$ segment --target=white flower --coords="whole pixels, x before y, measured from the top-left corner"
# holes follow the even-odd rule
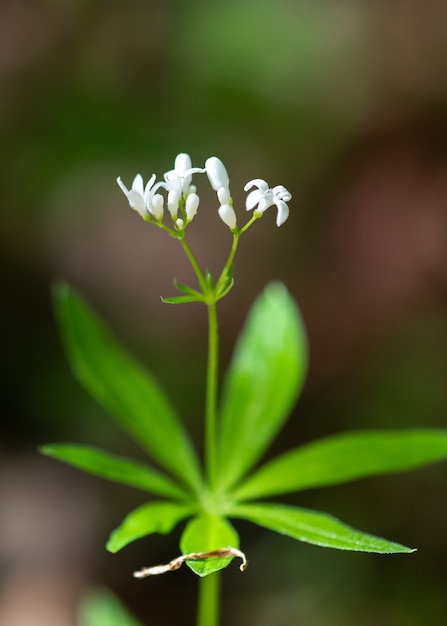
[[[117,178],[117,182],[120,187],[127,198],[131,207],[139,213],[144,218],[147,214],[148,209],[147,202],[151,193],[151,189],[154,184],[156,177],[154,173],[144,188],[143,177],[139,174],[137,174],[134,179],[130,190],[124,185],[120,177]]]
[[[287,220],[289,213],[287,202],[291,200],[291,193],[281,184],[270,189],[267,182],[261,179],[253,179],[244,186],[244,191],[247,191],[254,186],[258,188],[249,193],[246,199],[246,210],[254,210],[254,213],[260,215],[264,213],[266,209],[275,204],[278,210],[276,222],[277,226],[281,225]]]
[[[217,190],[217,195],[220,203],[221,205],[228,204],[231,202],[231,197],[229,192],[229,188],[221,187]]]
[[[160,194],[151,194],[147,201],[147,208],[150,213],[159,221],[161,221],[163,217],[164,211],[164,197]],[[155,191],[157,184],[154,188]]]
[[[217,192],[218,198],[221,205],[226,205],[231,204],[231,196],[229,188],[229,177],[226,168],[220,159],[216,157],[209,157],[205,163],[205,170],[212,188]]]
[[[180,196],[179,192],[175,190],[170,190],[168,193],[168,210],[171,215],[172,219],[175,221],[177,218],[179,206]]]
[[[193,219],[197,212],[200,200],[198,195],[195,193],[190,193],[186,200],[185,207],[185,211],[187,218],[188,223]]]
[[[228,204],[222,204],[218,211],[219,215],[224,223],[232,230],[236,228],[236,215],[233,207]]]
[[[191,191],[190,189],[193,173],[204,173],[204,168],[193,168],[190,156],[184,153],[179,153],[175,160],[174,169],[169,171],[164,174],[164,179],[165,181],[163,185],[168,192],[175,191],[180,195],[187,195]]]
[[[220,159],[216,157],[209,157],[205,163],[205,170],[212,188],[217,192],[218,199],[220,203],[219,215],[224,223],[232,230],[236,228],[236,215],[232,206],[232,201],[229,186],[229,177],[226,168]]]

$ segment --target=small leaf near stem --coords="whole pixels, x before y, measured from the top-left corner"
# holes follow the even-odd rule
[[[180,545],[183,554],[200,553],[213,553],[221,550],[225,550],[230,546],[237,549],[239,548],[239,535],[229,521],[220,516],[209,515],[201,513],[188,522],[182,534]],[[216,556],[212,559],[198,560],[197,561],[186,559],[188,567],[200,577],[206,577],[228,566],[234,556],[240,556],[233,553],[222,553],[222,556]]]
[[[136,578],[142,578],[159,575],[178,570],[186,561],[202,561],[212,559],[231,558],[236,557],[240,558],[242,562],[239,568],[241,572],[244,572],[248,566],[248,562],[244,553],[236,548],[229,547],[211,551],[186,554],[180,556],[172,560],[166,564],[149,567],[145,567],[138,571],[134,572],[133,576]]]

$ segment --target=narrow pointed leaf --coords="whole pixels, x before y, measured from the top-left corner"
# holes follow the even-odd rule
[[[199,297],[203,296],[200,292],[188,286],[181,283],[175,279],[174,280],[174,286],[180,291],[188,295],[193,295]]]
[[[257,462],[286,420],[302,386],[307,362],[306,336],[297,308],[283,285],[275,283],[268,286],[254,304],[237,345],[224,385],[222,408],[221,451],[221,474],[223,487],[228,487],[236,481]]]
[[[370,476],[401,471],[418,467],[447,458],[447,431],[416,429],[414,430],[365,431],[342,434],[315,441],[280,456],[263,466],[243,483],[234,496],[238,499],[243,500],[269,496],[301,490],[308,488],[332,485]]]
[[[64,462],[95,475],[115,482],[124,484],[167,497],[185,499],[188,494],[166,476],[150,467],[131,460],[116,456],[88,446],[72,444],[54,444],[44,446],[39,450],[46,455]]]
[[[127,545],[135,540],[154,533],[166,534],[170,533],[179,522],[192,514],[193,508],[189,505],[185,505],[169,502],[157,501],[144,504],[127,515],[119,527],[113,531],[106,546],[108,551],[113,553],[117,552]]]
[[[334,548],[344,550],[381,553],[410,553],[414,550],[388,540],[358,531],[329,515],[315,511],[289,506],[266,503],[235,506],[228,516],[245,519],[258,525],[301,541],[325,547]]]
[[[220,517],[208,515],[203,515],[192,519],[187,525],[182,535],[180,545],[183,554],[188,554],[196,552],[208,552],[230,547],[239,548],[239,538],[237,532],[228,521]],[[203,577],[227,567],[233,558],[212,558],[201,561],[188,561],[186,562],[190,569],[200,576]]]
[[[82,384],[115,418],[123,429],[135,439],[161,465],[195,489],[199,489],[200,477],[197,459],[189,439],[172,407],[156,382],[118,343],[100,319],[87,305],[79,295],[66,284],[61,284],[55,290],[55,302],[58,319],[68,355],[75,373]]]
[[[172,304],[181,304],[195,302],[203,302],[203,298],[201,295],[200,297],[191,295],[186,295],[188,296],[182,296],[166,297],[168,298],[161,297],[161,299],[163,303]]]
[[[231,278],[222,289],[222,290],[219,294],[219,299],[221,299],[227,295],[233,287],[234,285],[234,280],[235,279]]]

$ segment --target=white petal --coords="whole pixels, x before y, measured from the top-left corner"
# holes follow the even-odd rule
[[[128,200],[131,207],[140,213],[140,215],[144,215],[146,212],[146,208],[145,203],[141,194],[137,190],[131,189],[128,194]]]
[[[176,156],[175,162],[175,171],[178,175],[183,176],[186,171],[192,167],[191,159],[189,155],[185,153],[181,153]]]
[[[254,186],[258,187],[261,191],[267,191],[269,187],[268,188],[268,184],[265,180],[261,179],[254,179],[248,182],[247,182],[245,186],[244,187],[244,191],[248,191],[250,189]]]
[[[193,193],[187,197],[185,206],[185,210],[188,221],[191,221],[196,214],[198,209],[200,199],[198,195]]]
[[[141,175],[142,174],[137,174],[134,179],[132,185],[132,190],[134,190],[141,194],[142,197],[144,193],[144,186],[143,179]]]
[[[256,210],[261,213],[265,212],[268,208],[274,204],[274,200],[273,200],[271,192],[266,192],[260,200],[258,206]]]
[[[127,197],[129,193],[129,191],[123,183],[121,177],[118,177],[116,181],[117,183],[120,187],[123,192],[126,196]]]
[[[144,194],[145,199],[148,197],[152,187],[155,181],[157,175],[153,174],[147,183],[144,189]]]
[[[221,160],[216,157],[211,157],[206,160],[205,165],[205,169],[212,188],[216,191],[220,188],[223,187],[228,189],[229,185],[229,179],[228,174],[224,165]]]
[[[164,173],[164,179],[165,181],[164,186],[168,191],[175,190],[181,193],[182,187],[182,179],[178,177],[178,173],[174,170]]]
[[[230,229],[234,229],[236,226],[236,215],[234,209],[229,204],[225,204],[219,207],[218,213],[222,220]]]
[[[273,195],[283,201],[286,202],[290,201],[292,197],[291,193],[283,186],[281,185],[277,185],[279,186],[275,186],[272,190]]]
[[[205,168],[195,167],[191,167],[191,168],[185,171],[184,175],[187,175],[197,173],[204,173],[206,172]]]
[[[287,204],[282,200],[276,200],[275,203],[278,209],[276,223],[278,227],[282,225],[287,219],[289,215],[289,209]]]
[[[248,195],[246,199],[246,210],[252,210],[260,201],[263,197],[264,196],[263,192],[258,189],[251,191]]]

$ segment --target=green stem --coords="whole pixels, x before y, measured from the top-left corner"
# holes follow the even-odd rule
[[[230,268],[232,264],[237,250],[239,239],[239,233],[234,233],[232,245],[228,258],[216,284],[216,292],[219,293],[221,286],[222,288],[222,283],[226,282]]]
[[[220,572],[216,572],[200,579],[199,588],[198,610],[196,626],[218,626],[219,622],[220,594]]]
[[[204,277],[194,256],[189,246],[184,238],[180,239],[183,248],[186,254],[197,277],[200,287],[205,294],[206,288],[206,282]]]
[[[216,418],[217,392],[218,362],[218,326],[216,302],[208,302],[208,326],[209,330],[208,341],[208,357],[207,370],[206,393],[205,434],[205,464],[209,483],[211,490],[215,490],[217,479]]]
[[[260,215],[254,214],[248,222],[239,230],[233,232],[233,240],[231,249],[227,260],[219,278],[216,284],[216,291],[218,294],[220,289],[226,281],[237,250],[240,236],[258,219],[259,219]]]

